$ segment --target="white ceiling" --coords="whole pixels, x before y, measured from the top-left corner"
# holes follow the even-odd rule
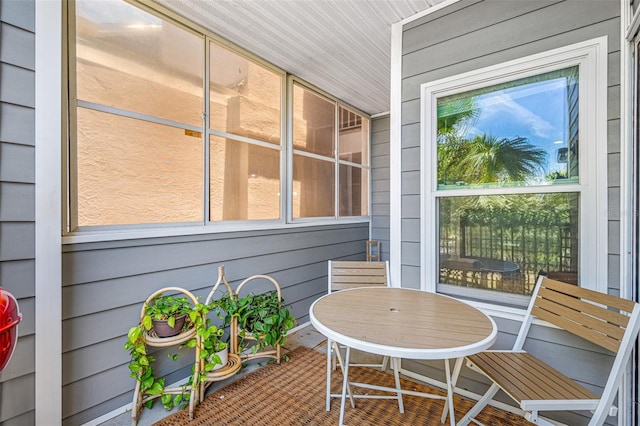
[[[369,114],[374,114],[389,111],[391,30],[393,24],[444,0],[154,0],[159,4],[204,27],[290,73],[298,76],[336,97]]]

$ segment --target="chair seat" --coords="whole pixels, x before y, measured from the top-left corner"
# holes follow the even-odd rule
[[[527,402],[532,401],[561,401],[594,400],[594,408],[600,397],[580,385],[557,370],[527,352],[495,351],[488,351],[466,357],[471,367],[479,369],[490,378],[526,410]]]

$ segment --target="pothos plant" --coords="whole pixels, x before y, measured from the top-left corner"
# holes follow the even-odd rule
[[[209,304],[197,304],[193,310],[196,314],[193,320],[197,336],[187,341],[184,346],[194,349],[197,345],[199,336],[201,343],[199,361],[204,361],[203,366],[199,373],[198,381],[192,384],[193,375],[189,384],[197,385],[197,383],[206,377],[207,373],[211,372],[215,367],[222,364],[222,360],[217,353],[227,348],[228,344],[222,339],[224,332],[224,326],[219,327],[211,323],[208,317],[209,312],[215,309],[218,305],[217,301],[214,301]]]
[[[146,307],[143,319],[143,323],[145,330],[150,330],[154,320],[166,320],[168,326],[173,328],[176,323],[176,319],[182,316],[191,314],[193,307],[191,301],[185,297],[176,297],[172,295],[159,295],[150,302]],[[190,328],[191,324],[186,324]]]
[[[156,378],[153,365],[155,358],[147,352],[146,335],[152,328],[152,319],[167,319],[170,326],[175,325],[175,317],[182,315],[188,315],[184,329],[198,328],[195,333],[199,333],[203,323],[201,313],[207,308],[201,303],[197,303],[194,307],[187,298],[178,298],[171,296],[164,296],[160,295],[147,306],[144,314],[138,325],[130,328],[124,350],[128,351],[131,357],[129,364],[130,376],[140,382],[140,393],[151,397],[143,405],[149,409],[155,401],[155,397],[159,396],[165,409],[170,410],[181,403],[188,404],[184,397],[187,392],[185,385],[181,394],[164,394],[165,378]],[[168,353],[169,358],[176,360],[179,355]]]
[[[219,316],[224,319],[225,325],[230,325],[232,316],[238,320],[239,336],[239,350],[243,351],[249,349],[245,344],[245,339],[248,335],[255,339],[255,344],[249,346],[253,354],[263,350],[266,346],[283,345],[286,340],[287,332],[293,328],[297,323],[284,302],[278,299],[277,291],[271,291],[266,293],[256,294],[252,293],[243,297],[237,297],[237,295],[226,295],[219,300],[216,309]]]

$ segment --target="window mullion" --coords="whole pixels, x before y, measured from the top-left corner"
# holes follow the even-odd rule
[[[211,132],[209,124],[210,120],[210,105],[211,101],[210,82],[210,63],[211,59],[210,48],[211,42],[210,38],[206,35],[205,42],[204,79],[204,91],[203,120],[202,124],[203,128],[203,135],[204,157],[203,165],[204,169],[203,178],[204,199],[203,212],[203,220],[205,225],[211,223],[211,210],[210,171],[210,136]]]

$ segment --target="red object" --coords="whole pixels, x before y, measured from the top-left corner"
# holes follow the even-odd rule
[[[17,327],[22,318],[16,299],[11,293],[0,287],[0,372],[6,367],[15,349],[18,335],[18,331]]]

